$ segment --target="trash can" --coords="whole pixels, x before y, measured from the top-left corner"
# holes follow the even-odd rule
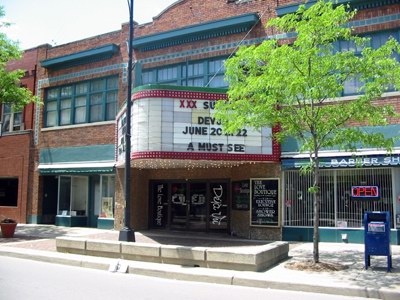
[[[387,271],[390,272],[392,265],[392,257],[390,241],[390,214],[387,210],[386,212],[365,212],[364,217],[364,224],[365,232],[364,230],[365,254],[365,270],[370,266],[370,255],[379,256],[387,256]]]

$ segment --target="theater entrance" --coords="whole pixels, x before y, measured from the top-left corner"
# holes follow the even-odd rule
[[[150,209],[151,215],[150,228],[164,228],[174,230],[206,231],[227,231],[229,218],[228,213],[228,201],[229,197],[228,188],[228,181],[214,180],[207,181],[152,181],[150,184]]]

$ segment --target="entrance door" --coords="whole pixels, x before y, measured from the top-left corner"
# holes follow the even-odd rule
[[[161,228],[166,227],[174,230],[213,231],[228,231],[228,182],[224,181],[214,181],[196,182],[192,182],[174,182],[170,183],[164,182],[154,182],[151,186],[152,202],[151,200],[152,219],[151,223],[153,228]],[[167,201],[163,199],[170,199]]]
[[[57,208],[58,186],[58,178],[54,176],[43,176],[43,191],[42,214],[42,224],[55,224],[55,220],[57,213]]]
[[[207,213],[207,183],[189,183],[189,192],[190,198],[189,196],[188,211],[189,215],[188,216],[188,230],[199,230],[203,231],[206,229]]]
[[[187,193],[187,183],[171,183],[171,200],[170,204],[171,216],[171,229],[185,229],[187,225],[188,210]]]

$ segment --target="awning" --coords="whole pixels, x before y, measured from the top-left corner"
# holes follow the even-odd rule
[[[75,163],[67,164],[69,163],[61,164],[40,164],[38,168],[41,175],[60,175],[71,174],[69,175],[78,174],[111,174],[115,172],[115,162],[103,162],[101,163],[85,163],[73,164]]]

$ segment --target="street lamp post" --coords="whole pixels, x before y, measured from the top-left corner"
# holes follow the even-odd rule
[[[119,241],[135,242],[135,235],[134,231],[130,226],[130,215],[131,199],[130,195],[131,189],[130,190],[131,168],[130,162],[131,146],[131,105],[132,83],[132,55],[133,23],[133,12],[134,0],[127,0],[129,8],[129,24],[128,59],[128,85],[127,98],[126,121],[126,126],[125,141],[126,145],[125,152],[125,203],[126,201],[124,212],[124,227],[120,230],[119,235]]]

